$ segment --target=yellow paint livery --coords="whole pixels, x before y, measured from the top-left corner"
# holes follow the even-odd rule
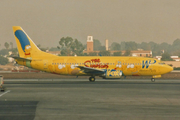
[[[99,76],[103,78],[121,78],[121,76],[143,76],[141,75],[148,76],[152,76],[152,81],[154,81],[156,77],[157,78],[161,77],[161,75],[169,72],[173,70],[173,68],[169,66],[158,60],[152,58],[136,57],[116,57],[110,56],[106,57],[100,56],[88,56],[84,57],[84,56],[80,57],[68,56],[60,57],[62,56],[57,56],[41,51],[30,38],[21,27],[17,26],[13,26],[13,31],[17,45],[18,51],[19,53],[19,57],[13,57],[15,58],[17,63],[31,68],[47,72],[63,75],[87,76],[90,76],[89,80],[91,81],[95,81],[95,76]]]

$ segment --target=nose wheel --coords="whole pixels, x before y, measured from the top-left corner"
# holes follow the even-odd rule
[[[95,80],[95,77],[89,77],[89,81],[92,82],[96,81]]]
[[[155,78],[151,78],[151,81],[154,82],[155,82]]]

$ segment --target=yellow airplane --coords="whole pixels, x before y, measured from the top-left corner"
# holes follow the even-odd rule
[[[168,65],[167,65],[160,61],[152,58],[138,57],[124,57],[102,56],[77,56],[79,57],[71,56],[58,56],[47,53],[40,50],[25,32],[20,26],[13,26],[13,31],[17,45],[18,50],[19,54],[19,57],[14,57],[17,63],[28,67],[42,71],[48,72],[61,75],[87,76],[90,76],[88,81],[94,82],[95,80],[95,76],[99,76],[103,78],[120,78],[123,76],[152,76],[151,81],[155,81],[155,78],[159,78],[163,74],[167,73],[173,70],[173,68]]]

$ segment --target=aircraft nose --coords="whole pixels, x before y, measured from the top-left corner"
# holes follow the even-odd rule
[[[167,68],[167,73],[171,72],[173,69],[174,68],[170,66],[167,66],[166,70]]]

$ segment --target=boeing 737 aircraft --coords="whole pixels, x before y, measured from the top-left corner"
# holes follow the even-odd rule
[[[103,78],[120,78],[123,76],[152,76],[151,81],[155,81],[155,78],[159,78],[163,74],[167,73],[173,70],[173,68],[168,65],[167,65],[160,61],[152,58],[138,57],[124,57],[102,56],[77,56],[79,57],[71,56],[58,56],[47,53],[40,50],[25,32],[20,26],[14,26],[13,29],[14,34],[17,45],[19,56],[18,57],[14,57],[17,63],[21,65],[27,66],[27,67],[43,71],[56,74],[63,75],[85,76],[90,76],[88,81],[94,82],[95,80],[95,76],[99,76]]]

